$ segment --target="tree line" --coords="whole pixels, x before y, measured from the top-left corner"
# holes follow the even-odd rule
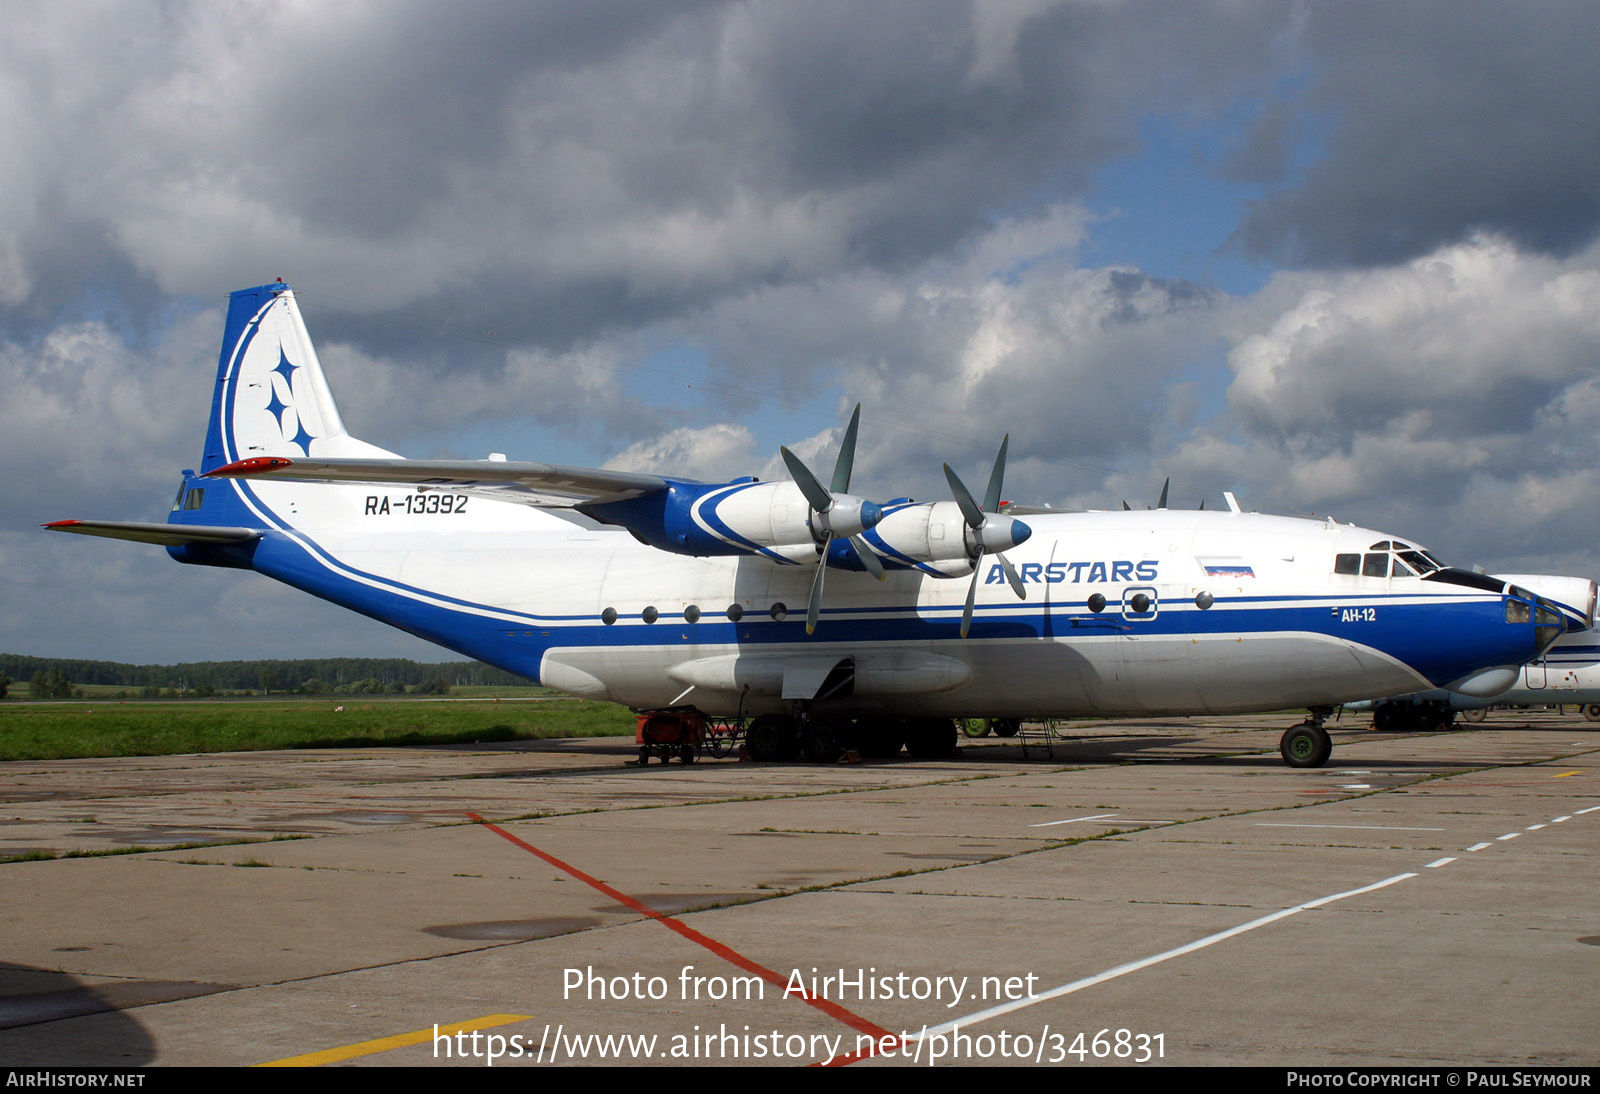
[[[123,687],[145,694],[164,691],[204,694],[263,690],[312,693],[421,693],[446,691],[455,686],[527,686],[533,681],[477,661],[423,663],[401,658],[340,658],[199,662],[170,665],[136,665],[112,662],[0,654],[0,680],[28,680],[36,698],[69,697],[75,685],[105,685]]]

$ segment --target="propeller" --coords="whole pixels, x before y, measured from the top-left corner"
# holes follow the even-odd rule
[[[960,632],[964,639],[969,633],[974,606],[976,588],[981,575],[981,561],[986,552],[994,555],[1011,587],[1020,599],[1026,599],[1025,587],[1015,569],[1002,552],[1028,540],[1032,530],[1019,519],[998,515],[1009,438],[1007,434],[1002,442],[990,478],[983,508],[979,507],[959,477],[948,463],[943,467],[955,500],[967,525],[967,543],[973,563],[973,574],[965,603]]]
[[[1154,508],[1157,510],[1166,510],[1168,507],[1168,502],[1170,483],[1170,476],[1164,482],[1157,503]],[[1124,511],[1131,511],[1131,507],[1126,500],[1122,500],[1122,507]],[[1147,506],[1147,511],[1152,507]]]
[[[861,533],[875,526],[884,517],[881,508],[875,503],[848,493],[858,432],[860,407],[857,403],[841,444],[829,489],[825,489],[806,465],[786,447],[780,447],[780,453],[793,479],[812,511],[812,527],[820,552],[808,604],[806,627],[808,634],[814,633],[820,613],[829,542],[834,538],[847,538],[866,570],[880,581],[886,576],[882,564],[861,537]]]

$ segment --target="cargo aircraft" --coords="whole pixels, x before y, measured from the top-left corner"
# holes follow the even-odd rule
[[[981,504],[947,464],[948,500],[875,502],[849,493],[858,417],[851,420],[827,486],[786,448],[781,453],[793,480],[704,483],[670,477],[506,460],[407,460],[347,434],[290,288],[281,281],[231,294],[200,472],[186,471],[165,524],[63,520],[48,529],[161,544],[180,562],[253,570],[461,653],[576,695],[617,702],[643,712],[695,709],[709,716],[750,718],[746,742],[754,759],[834,759],[845,746],[869,756],[949,754],[957,719],[1220,713],[1307,707],[1310,716],[1284,733],[1280,753],[1292,767],[1323,765],[1332,746],[1322,721],[1345,700],[1441,687],[1484,697],[1504,690],[1569,624],[1556,605],[1508,582],[1445,566],[1420,547],[1352,524],[1244,513],[1230,495],[1228,511],[1065,512],[1002,506],[1006,445],[1002,442]]]

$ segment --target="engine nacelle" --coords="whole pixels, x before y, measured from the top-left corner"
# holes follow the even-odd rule
[[[958,504],[951,500],[930,503],[891,505],[884,507],[884,516],[874,528],[861,537],[882,559],[887,566],[910,567],[938,577],[958,577],[972,574],[975,551],[969,543],[969,530]]]
[[[877,523],[882,511],[875,503],[846,494],[836,494],[827,513],[815,513],[798,486],[793,481],[763,482],[747,479],[721,484],[703,484],[669,480],[666,490],[635,499],[581,506],[579,510],[603,522],[625,527],[644,543],[672,553],[699,556],[754,554],[782,563],[814,563],[825,531],[842,543]]]

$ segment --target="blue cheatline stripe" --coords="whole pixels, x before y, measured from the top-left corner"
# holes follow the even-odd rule
[[[592,615],[564,617],[559,624],[515,613],[511,620],[481,613],[498,609],[463,602],[425,603],[417,592],[371,586],[329,568],[340,563],[320,548],[320,556],[298,538],[279,533],[266,539],[254,562],[261,572],[469,655],[532,676],[546,650],[563,647],[717,646],[754,647],[782,644],[840,645],[897,643],[959,643],[960,605],[896,611],[862,619],[859,609],[825,611],[827,629],[808,639],[800,616],[778,622],[752,613],[737,623],[704,618],[692,625],[669,615],[650,625],[634,621],[631,615],[608,627]],[[1433,684],[1442,684],[1476,667],[1513,660],[1526,652],[1525,628],[1503,624],[1498,602],[1451,605],[1454,626],[1439,627],[1438,605],[1395,605],[1384,610],[1391,623],[1329,627],[1327,607],[1241,609],[1221,614],[1179,610],[1142,623],[1113,622],[1117,632],[1153,637],[1245,638],[1290,633],[1318,635],[1382,653],[1408,665]],[[1020,605],[993,605],[975,617],[970,640],[1071,638],[1073,621],[1106,627],[1106,619],[1070,611],[1030,609]],[[1481,650],[1484,624],[1495,624],[1506,633],[1494,661]]]

